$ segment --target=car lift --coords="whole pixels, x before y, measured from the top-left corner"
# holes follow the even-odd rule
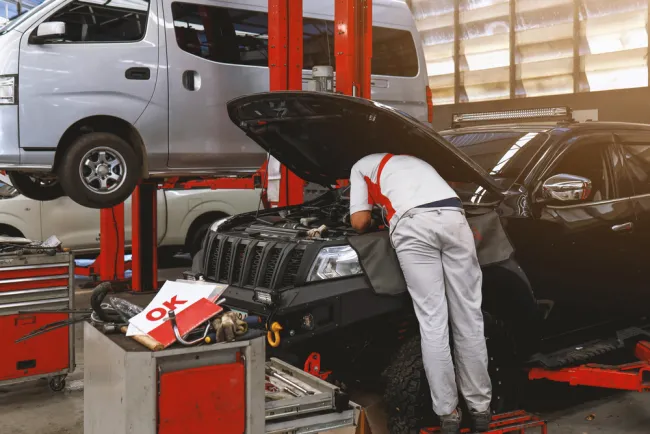
[[[271,165],[268,161],[251,177],[207,178],[184,180],[169,177],[160,184],[155,180],[143,180],[136,188],[132,196],[132,261],[125,263],[124,204],[100,211],[100,254],[90,267],[77,267],[75,274],[90,277],[97,281],[110,281],[129,287],[125,273],[129,268],[133,271],[129,289],[135,292],[150,292],[158,289],[157,265],[157,189],[177,188],[246,189],[261,188],[266,192],[270,183],[277,182],[278,197],[270,198],[263,197],[264,207],[282,207],[302,203],[305,182],[280,164],[279,177],[272,176]],[[335,47],[338,85],[337,92],[370,99],[370,70],[372,51],[372,2],[368,0],[335,0]],[[269,36],[268,40],[270,83],[271,91],[290,90],[302,90],[303,48],[303,6],[301,0],[269,0]]]

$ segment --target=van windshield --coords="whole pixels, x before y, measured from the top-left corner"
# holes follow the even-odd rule
[[[15,16],[9,19],[0,29],[0,34],[4,34],[10,31],[16,27],[21,23],[34,14],[40,10],[57,1],[58,0],[45,0],[44,2],[28,10],[26,10]]]

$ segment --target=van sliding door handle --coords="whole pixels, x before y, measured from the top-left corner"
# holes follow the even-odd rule
[[[126,78],[132,80],[149,80],[151,76],[151,72],[149,68],[143,67],[134,67],[126,70],[125,75]]]
[[[190,91],[196,91],[200,89],[201,85],[201,77],[197,71],[188,70],[183,72],[182,77],[182,83],[184,88]]]
[[[626,222],[628,223],[618,224],[620,225],[615,225],[611,227],[612,231],[617,232],[624,232],[631,231],[633,228],[633,223],[631,222]]]

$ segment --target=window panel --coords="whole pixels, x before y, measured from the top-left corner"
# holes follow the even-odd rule
[[[455,35],[454,28],[454,10],[455,0],[412,0],[410,4],[417,28],[420,34],[425,55],[426,63],[426,69],[432,94],[432,100],[435,105],[454,104],[454,39]]]
[[[516,23],[515,32],[516,96],[521,97],[539,96],[569,93],[573,92],[573,21],[574,5],[573,0],[549,0],[542,2],[534,0],[520,0],[516,2],[515,19]]]
[[[461,102],[468,102],[508,98],[510,93],[509,65],[510,61],[509,40],[510,25],[509,12],[510,5],[508,0],[460,0],[459,7],[460,16],[459,37],[460,41],[461,95]]]
[[[268,14],[264,12],[177,2],[173,2],[172,7],[176,38],[180,49],[211,61],[231,64],[268,67]],[[373,27],[372,56],[372,74],[380,75],[412,77],[417,75],[419,69],[415,41],[409,31],[380,27]],[[332,21],[312,18],[303,18],[303,69],[311,70],[315,65],[335,65],[334,52],[334,25]]]
[[[580,53],[581,57],[580,62],[583,75],[581,89],[585,91],[596,91],[641,87],[648,86],[648,70],[647,66],[648,42],[647,24],[648,14],[648,0],[621,0],[617,1],[591,0],[583,0],[583,8],[580,12],[581,26]]]
[[[143,38],[146,30],[149,2],[144,0],[132,0],[106,3],[96,0],[83,1],[75,1],[70,3],[51,16],[47,21],[61,21],[66,23],[66,33],[62,42],[67,43],[112,42],[126,42],[137,41]]]

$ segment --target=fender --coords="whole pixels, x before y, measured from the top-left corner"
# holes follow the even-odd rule
[[[509,324],[512,335],[516,342],[521,357],[534,351],[537,347],[541,333],[542,317],[530,283],[526,275],[515,259],[512,257],[506,261],[488,266],[483,268],[483,309]]]
[[[4,212],[0,212],[0,225],[5,225],[13,227],[18,230],[25,235],[26,238],[33,240],[41,240],[40,228],[41,229],[40,225],[36,228],[31,227],[22,220],[13,215]]]
[[[168,202],[168,232],[165,239],[165,244],[184,245],[191,225],[197,218],[209,213],[221,213],[232,216],[256,209],[259,199],[259,191],[255,190],[172,190],[166,191]],[[174,202],[183,202],[183,206],[178,206]]]

